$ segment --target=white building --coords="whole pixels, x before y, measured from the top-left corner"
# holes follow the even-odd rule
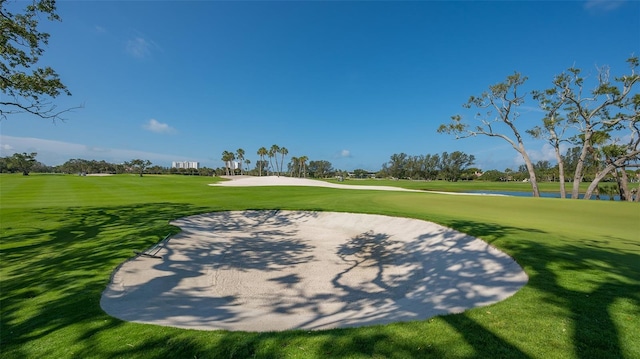
[[[185,161],[178,162],[174,161],[173,163],[172,161],[172,168],[194,169],[198,169],[199,167],[199,162],[195,162]]]

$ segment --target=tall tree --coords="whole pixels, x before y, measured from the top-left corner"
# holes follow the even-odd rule
[[[39,30],[39,21],[44,16],[51,21],[61,21],[57,14],[55,0],[42,0],[27,2],[16,2],[12,5],[19,5],[26,4],[25,8],[20,13],[10,9],[9,2],[5,0],[0,0],[0,55],[2,59],[0,63],[0,89],[3,94],[0,98],[0,119],[6,119],[8,115],[19,113],[29,113],[45,119],[61,119],[61,115],[69,110],[59,110],[56,105],[52,104],[52,100],[62,94],[70,96],[70,92],[60,79],[57,73],[50,67],[36,67],[49,40],[49,34]]]
[[[445,180],[454,182],[459,180],[462,173],[466,168],[473,164],[474,164],[475,158],[473,155],[469,155],[464,153],[460,151],[456,151],[450,154],[447,152],[443,152],[441,156],[440,166],[440,170],[441,174]]]
[[[240,148],[236,150],[236,157],[238,160],[240,164],[240,173],[242,176],[243,172],[243,168],[242,163],[243,165],[245,152],[242,148]]]
[[[390,160],[387,167],[390,175],[396,178],[405,178],[405,168],[407,164],[407,160],[408,156],[406,153],[395,154],[391,155]]]
[[[504,82],[489,86],[489,90],[477,97],[472,95],[463,107],[468,108],[475,107],[482,110],[488,110],[485,114],[479,114],[475,117],[479,122],[474,128],[464,121],[461,115],[452,116],[450,123],[441,125],[437,130],[441,133],[455,134],[456,139],[473,137],[479,135],[500,138],[508,143],[522,156],[529,174],[529,178],[534,197],[539,197],[540,194],[533,164],[525,148],[523,138],[515,123],[519,116],[517,108],[524,103],[524,96],[519,94],[518,89],[528,79],[517,72],[512,75],[508,76]],[[499,125],[504,125],[506,133],[498,132]]]
[[[440,165],[440,156],[437,154],[432,155],[428,154],[423,157],[423,167],[425,179],[430,180],[436,180],[438,173],[438,169]]]
[[[308,157],[306,156],[301,156],[300,158],[299,156],[300,172],[299,177],[303,177],[306,178],[306,162],[308,159]]]
[[[267,171],[268,165],[268,161],[264,160],[257,160],[255,166],[255,168],[258,172],[260,174]]]
[[[275,172],[278,172],[278,162],[277,155],[279,151],[280,147],[278,145],[274,144],[275,145],[272,145],[268,152],[269,161],[271,166],[272,167],[273,167],[273,163],[271,161],[274,157],[276,162],[275,168]],[[279,172],[278,175],[279,177]]]
[[[288,165],[289,175],[291,177],[295,177],[298,172],[299,174],[299,158],[295,156],[292,156]]]
[[[580,131],[574,138],[574,142],[581,146],[581,150],[574,173],[572,192],[572,198],[579,198],[579,185],[583,178],[584,166],[588,156],[596,150],[594,140],[603,133],[608,133],[625,128],[630,128],[633,134],[634,123],[638,121],[638,109],[640,102],[640,95],[632,92],[634,86],[640,81],[640,76],[634,72],[640,63],[637,57],[631,57],[627,61],[631,68],[630,74],[615,78],[612,83],[610,79],[610,71],[608,67],[599,67],[595,87],[590,92],[585,89],[586,78],[581,75],[581,70],[573,67],[555,78],[553,85],[564,104],[563,110],[566,114],[567,120]],[[592,182],[584,197],[588,199],[598,183],[608,172],[601,172]],[[620,158],[620,164],[637,155],[637,147],[631,143],[624,158]],[[615,167],[614,163],[605,167],[605,171],[612,171]]]
[[[223,151],[221,159],[225,164],[225,169],[226,175],[230,175],[232,174],[234,170],[233,165],[233,161],[235,157],[234,153],[224,150],[226,151]]]
[[[264,147],[260,147],[257,152],[260,158],[260,166],[258,166],[259,172],[259,176],[262,176],[262,170],[264,162],[264,156],[268,155],[268,150]]]
[[[559,115],[564,105],[563,95],[559,94],[556,88],[552,88],[544,91],[533,91],[533,98],[539,102],[541,109],[545,112],[545,116],[542,120],[542,126],[536,126],[527,131],[533,138],[546,140],[554,149],[555,156],[558,166],[558,172],[561,198],[566,200],[565,175],[564,163],[561,151],[561,144],[569,141],[565,138],[565,134],[568,129],[570,124]]]
[[[288,154],[288,149],[284,147],[281,147],[278,152],[281,154],[280,169],[280,173],[284,172],[283,171],[283,165],[285,156]]]

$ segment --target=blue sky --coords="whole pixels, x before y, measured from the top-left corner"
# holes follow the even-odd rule
[[[17,152],[38,152],[38,160],[49,165],[61,164],[72,157],[120,162],[142,157],[160,166],[170,166],[171,161],[199,161],[204,167],[222,167],[221,152],[242,149],[254,164],[258,147],[285,146],[291,156],[306,156],[311,160],[329,160],[337,170],[379,170],[392,154],[402,152],[413,155],[460,151],[475,155],[477,166],[485,170],[518,167],[517,153],[503,141],[481,138],[458,140],[435,131],[454,114],[465,114],[462,103],[516,71],[529,77],[524,90],[549,88],[553,76],[574,65],[592,74],[597,66],[610,65],[613,73],[626,74],[628,56],[640,54],[640,1],[420,1],[402,2],[380,1],[249,1],[227,2],[199,1],[58,1],[58,10],[62,23],[42,21],[42,29],[52,34],[41,63],[54,67],[73,95],[54,100],[59,107],[85,106],[66,115],[67,121],[54,123],[25,115],[13,116],[0,122],[2,157]],[[521,128],[533,127],[542,116],[530,100],[522,111]],[[550,150],[541,142],[526,139],[533,160],[552,159]]]

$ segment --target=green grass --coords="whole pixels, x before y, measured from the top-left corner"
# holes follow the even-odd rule
[[[342,182],[333,179],[328,182],[350,185],[362,185],[391,186],[412,189],[435,191],[461,192],[474,191],[496,191],[519,192],[532,192],[530,183],[522,182],[461,181],[453,182],[439,180],[435,181],[413,180],[368,179],[348,179]],[[560,193],[560,188],[559,183],[555,182],[539,182],[538,185],[541,192]],[[580,184],[580,193],[584,193],[590,183],[584,183]],[[572,183],[565,183],[565,188],[569,194],[571,193]]]
[[[452,196],[432,194],[295,187],[232,188],[207,186],[213,178],[173,176],[120,176],[104,177],[0,175],[0,341],[0,356],[4,358],[252,358],[401,358],[422,357],[445,358],[640,358],[640,211],[637,203],[501,197]],[[171,219],[204,212],[240,209],[295,209],[375,213],[429,220],[478,236],[513,256],[529,275],[531,281],[513,297],[491,306],[422,321],[348,329],[262,333],[215,331],[195,331],[124,322],[106,315],[99,306],[100,297],[115,267],[133,255],[133,251],[146,248],[177,228],[167,225]]]

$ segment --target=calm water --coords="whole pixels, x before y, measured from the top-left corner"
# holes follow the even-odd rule
[[[473,193],[494,194],[511,196],[524,197],[532,197],[532,192],[505,191],[468,191],[468,193]],[[540,196],[546,198],[560,198],[560,193],[546,192],[541,192]],[[609,200],[609,195],[600,195],[600,200]],[[614,196],[614,198],[616,201],[620,200],[620,196],[618,195]],[[590,200],[595,200],[597,196],[592,195]],[[582,199],[585,195],[581,194],[578,197]],[[566,198],[570,198],[570,193],[568,193]]]

